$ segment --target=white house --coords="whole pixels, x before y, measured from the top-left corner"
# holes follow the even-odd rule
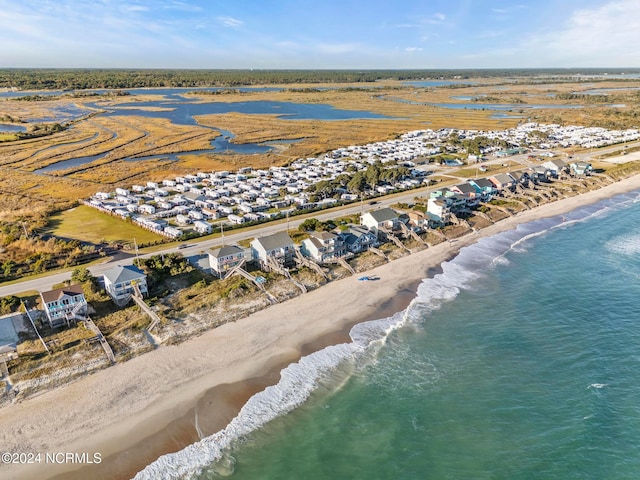
[[[203,220],[198,220],[194,222],[194,228],[198,233],[203,234],[208,234],[212,233],[213,229],[213,228],[212,224]]]
[[[146,275],[138,268],[132,265],[125,266],[117,266],[103,273],[105,289],[118,306],[123,306],[134,292],[136,285],[143,296],[148,293]]]
[[[295,255],[295,246],[293,241],[286,232],[279,232],[274,234],[262,237],[255,238],[251,243],[252,258],[259,261],[262,266],[268,268],[268,264],[269,260],[274,260],[281,265],[286,265],[291,263]]]
[[[384,229],[393,230],[398,227],[399,218],[397,213],[390,208],[382,208],[377,210],[368,212],[362,215],[360,223],[372,230],[378,230],[384,228]]]
[[[437,225],[445,225],[450,221],[451,211],[451,203],[446,197],[442,196],[429,198],[427,206],[427,212],[430,223]]]
[[[580,161],[578,162],[574,162],[570,164],[570,168],[572,173],[577,176],[589,175],[593,172],[593,168],[591,164],[587,162]]]
[[[543,163],[542,166],[549,170],[552,176],[557,177],[563,172],[566,171],[567,167],[566,163],[559,159],[554,159]]]
[[[240,247],[231,245],[208,251],[208,253],[210,266],[214,273],[222,278],[226,272],[230,270],[242,262],[245,258],[244,250]]]
[[[309,232],[310,237],[302,241],[301,250],[302,254],[320,263],[339,257],[344,256],[346,250],[343,239],[339,236],[330,232],[314,232]]]

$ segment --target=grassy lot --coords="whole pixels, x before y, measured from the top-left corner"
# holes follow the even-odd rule
[[[164,238],[128,222],[86,206],[80,206],[51,216],[49,224],[49,233],[58,237],[82,240],[95,243],[108,242],[130,244],[135,237],[138,244],[154,242]]]
[[[17,138],[15,134],[9,133],[0,133],[0,142],[4,142],[11,141],[15,140]]]

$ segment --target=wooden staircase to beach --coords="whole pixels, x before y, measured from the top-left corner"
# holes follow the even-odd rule
[[[280,265],[277,260],[271,257],[267,257],[267,264],[269,268],[278,273],[282,275],[290,281],[304,293],[307,293],[307,288],[301,283],[292,278],[288,269]]]
[[[269,293],[261,282],[255,277],[245,270],[240,266],[238,266],[229,272],[231,274],[224,277],[226,278],[231,275],[239,275],[253,282],[266,297],[271,304],[275,304],[279,303],[276,297]]]
[[[85,324],[96,336],[96,338],[100,343],[105,352],[106,356],[110,360],[112,364],[116,362],[114,353],[101,331],[89,317],[83,320]]]
[[[405,224],[402,222],[400,222],[400,225],[403,232],[411,237],[419,243],[424,245],[428,244],[414,231]]]
[[[147,330],[149,332],[159,324],[161,320],[157,314],[148,306],[144,300],[141,292],[138,285],[134,283],[134,293],[131,297],[137,305],[138,304],[145,314],[150,317],[152,321]]]
[[[391,240],[394,244],[403,250],[407,251],[407,252],[411,253],[411,252],[394,233],[389,230],[384,228],[380,228],[379,230],[384,236],[387,240]]]
[[[302,265],[306,266],[319,274],[326,279],[328,279],[327,275],[320,265],[315,262],[314,261],[303,256],[301,252],[297,248],[295,249],[296,255],[296,260]]]

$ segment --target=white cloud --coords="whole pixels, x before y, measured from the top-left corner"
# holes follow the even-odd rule
[[[410,52],[418,52],[423,50],[423,48],[419,47],[409,47],[405,48],[405,51]]]
[[[139,5],[125,5],[123,8],[124,11],[128,13],[143,12],[148,12],[149,8],[145,6]]]
[[[445,22],[446,18],[447,18],[445,14],[441,13],[435,13],[430,16],[424,18],[424,22],[430,24],[441,24]]]
[[[546,57],[557,64],[565,62],[564,66],[635,66],[640,64],[640,55],[637,50],[640,39],[640,3],[636,0],[615,0],[596,8],[576,10],[571,14],[564,27],[552,32],[531,36],[523,46]]]
[[[237,28],[243,25],[244,22],[238,19],[228,16],[219,16],[221,17],[217,17],[217,19],[223,26],[233,28]]]
[[[173,1],[168,4],[165,4],[161,7],[165,9],[184,11],[187,12],[201,12],[202,8],[198,6],[189,4],[182,1]]]
[[[640,64],[640,52],[637,47],[640,42],[640,2],[636,0],[608,0],[596,7],[575,9],[565,19],[547,23],[544,30],[521,34],[519,40],[503,41],[503,46],[494,46],[490,49],[470,51],[458,56],[458,61],[470,67],[502,68],[509,67],[634,67]],[[480,32],[475,38],[487,39],[499,36],[499,31]],[[524,9],[522,5],[513,8]]]

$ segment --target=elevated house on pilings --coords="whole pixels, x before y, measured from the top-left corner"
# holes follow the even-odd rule
[[[587,162],[580,161],[574,162],[569,165],[572,175],[577,176],[588,176],[592,174],[593,168],[591,164]]]
[[[434,227],[438,227],[446,225],[451,221],[451,217],[453,202],[451,198],[443,195],[437,195],[429,198],[427,206],[428,225]]]
[[[541,165],[530,167],[530,177],[531,181],[535,184],[544,183],[548,182],[551,175],[551,173],[549,169]]]
[[[317,232],[313,231],[309,233],[310,237],[302,241],[301,252],[304,256],[308,257],[319,263],[323,263],[346,255],[346,248],[343,239],[338,235],[327,231]]]
[[[234,245],[230,245],[208,251],[210,267],[215,275],[219,276],[220,278],[224,278],[227,272],[245,261],[245,252],[243,248]]]
[[[296,252],[294,242],[286,232],[278,232],[274,234],[256,238],[250,242],[251,247],[252,259],[258,262],[261,268],[267,270],[271,270],[274,263],[283,268],[295,265],[295,258]]]
[[[367,212],[362,215],[360,219],[360,223],[371,231],[375,233],[380,237],[385,237],[383,231],[393,231],[399,229],[399,216],[395,211],[390,208],[382,208],[377,210]]]
[[[465,208],[476,208],[480,201],[480,196],[475,186],[470,183],[462,183],[450,187],[450,190],[460,195],[464,198],[465,202]]]
[[[489,178],[489,179],[494,185],[497,191],[501,192],[508,189],[512,191],[515,189],[516,181],[513,177],[505,173],[504,174],[500,173],[502,174],[497,174]]]
[[[491,181],[486,178],[478,178],[476,179],[469,180],[469,183],[475,187],[479,194],[481,202],[488,202],[496,192],[495,185]]]
[[[354,254],[363,252],[369,250],[370,247],[377,247],[379,244],[376,234],[366,228],[359,226],[351,226],[345,231],[341,232],[338,234],[342,240],[347,252]]]
[[[43,292],[40,292],[43,307],[47,316],[50,326],[54,328],[67,325],[67,327],[79,320],[84,320],[87,316],[88,307],[81,284],[75,284],[70,286]]]
[[[516,181],[516,186],[520,185],[525,188],[529,186],[531,179],[529,172],[522,170],[515,171],[509,172],[509,176],[510,176]]]
[[[128,303],[132,295],[136,294],[136,286],[142,296],[148,295],[146,276],[140,269],[132,265],[126,266],[117,266],[103,273],[105,289],[115,303],[119,306],[123,306]]]
[[[562,160],[558,159],[553,159],[543,163],[542,166],[546,168],[550,173],[552,177],[558,178],[564,173],[568,173],[568,167],[566,163]]]

